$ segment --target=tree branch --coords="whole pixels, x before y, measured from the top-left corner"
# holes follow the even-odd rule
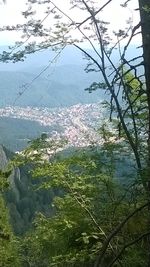
[[[146,207],[150,204],[150,202],[147,202],[147,203],[141,206],[135,210],[124,219],[110,234],[107,238],[104,243],[101,251],[99,256],[98,257],[95,263],[94,267],[100,267],[98,266],[102,263],[103,259],[104,256],[111,240],[112,240],[121,229],[129,220],[131,218],[137,213],[144,209]]]
[[[128,243],[124,246],[123,247],[121,250],[112,261],[108,266],[108,267],[112,267],[114,263],[118,260],[123,253],[124,253],[125,249],[133,245],[145,237],[149,235],[150,235],[150,231],[149,231],[145,233],[139,236],[139,237]]]

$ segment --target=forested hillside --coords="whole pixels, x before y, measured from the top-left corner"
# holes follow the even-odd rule
[[[98,100],[103,99],[104,94],[102,92],[99,97],[97,92],[94,94],[88,94],[85,90],[90,84],[93,80],[97,80],[97,75],[93,74],[87,81],[87,76],[81,65],[77,67],[72,65],[62,66],[55,69],[55,68],[50,69],[48,72],[44,73],[42,77],[35,79],[36,75],[40,72],[40,68],[38,69],[33,69],[32,73],[26,72],[1,71],[0,74],[1,83],[0,88],[0,92],[1,96],[0,105],[2,107],[11,105],[15,105],[23,107],[29,106],[38,107],[49,107],[49,108],[70,106],[79,103],[90,103],[95,102]],[[67,76],[69,77],[67,80]]]
[[[0,143],[2,144],[8,149],[13,152],[20,151],[24,149],[28,144],[29,141],[39,136],[44,132],[50,132],[54,129],[51,127],[42,126],[38,123],[32,121],[17,119],[0,117],[0,129],[1,133],[0,138]],[[57,128],[56,126],[55,129]]]

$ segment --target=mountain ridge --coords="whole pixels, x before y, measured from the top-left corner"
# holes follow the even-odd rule
[[[98,79],[96,73],[88,75],[82,71],[81,72],[82,68],[72,66],[72,70],[69,65],[65,65],[60,68],[56,69],[55,74],[44,73],[40,77],[39,72],[37,74],[25,72],[21,72],[1,71],[0,74],[1,83],[0,86],[0,95],[1,93],[0,105],[1,107],[5,106],[12,105],[27,106],[35,106],[50,107],[50,108],[62,106],[70,106],[79,103],[86,103],[95,102],[101,100],[104,96],[104,92],[95,92],[92,94],[90,94],[84,90],[87,87],[93,82]]]

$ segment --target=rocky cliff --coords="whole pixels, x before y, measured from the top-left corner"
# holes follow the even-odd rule
[[[33,220],[37,212],[42,212],[49,215],[52,211],[51,205],[52,199],[54,195],[53,191],[36,190],[40,182],[33,179],[29,173],[30,167],[28,166],[24,166],[22,167],[13,169],[9,177],[9,189],[5,193],[5,199],[10,212],[10,216],[13,227],[16,234],[22,234],[30,228]],[[0,169],[4,171],[6,168],[12,156],[15,156],[11,152],[7,151],[1,144],[0,147]]]

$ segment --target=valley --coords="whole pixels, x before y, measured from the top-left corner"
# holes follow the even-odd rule
[[[12,149],[14,151],[23,149],[25,145],[29,141],[36,137],[44,132],[46,132],[49,138],[56,140],[63,139],[67,140],[67,147],[85,147],[91,144],[100,144],[102,141],[97,131],[100,126],[105,118],[106,114],[106,110],[103,106],[101,101],[96,103],[86,104],[77,104],[69,107],[57,108],[26,107],[26,108],[14,106],[10,106],[0,109],[0,128],[4,130],[5,126],[5,131],[11,133],[7,128],[6,123],[2,128],[2,123],[7,120],[11,121],[16,124],[16,129],[18,128],[14,136],[14,140],[11,140],[12,143],[16,142],[16,147]],[[21,135],[22,128],[25,128],[25,130]],[[4,133],[3,138],[5,139],[6,135]],[[33,132],[34,127],[37,129]],[[4,144],[5,140],[2,140]],[[18,124],[21,122],[21,125]],[[1,136],[2,139],[2,133]]]
[[[50,63],[55,55],[53,51],[48,50],[27,56],[25,62],[21,62],[5,64],[0,63],[0,78],[1,82],[0,87],[0,132],[0,144],[3,144],[9,150],[14,152],[23,150],[27,146],[29,141],[40,136],[45,131],[50,138],[58,139],[63,138],[67,141],[69,147],[75,146],[80,147],[87,146],[91,142],[101,143],[100,138],[95,130],[98,129],[100,121],[105,115],[104,110],[100,104],[104,99],[108,100],[108,96],[104,90],[97,90],[90,94],[86,89],[95,81],[99,81],[100,73],[92,72],[87,74],[84,70],[88,61],[82,59],[84,55],[72,47],[67,47],[62,53],[56,62]],[[6,50],[9,48],[1,47],[1,50]]]

